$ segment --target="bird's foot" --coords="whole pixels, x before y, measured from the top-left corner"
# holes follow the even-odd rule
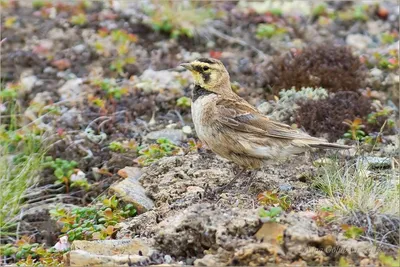
[[[204,191],[204,198],[207,199],[214,200],[219,198],[219,195],[223,193],[227,186],[227,185],[217,187],[213,189],[212,190],[208,184],[207,184]]]
[[[249,171],[251,172],[249,174],[250,178],[243,182],[243,186],[241,187],[244,188],[240,191],[245,194],[251,193],[250,192],[251,186],[253,185],[255,181],[255,177],[257,173],[256,171]]]

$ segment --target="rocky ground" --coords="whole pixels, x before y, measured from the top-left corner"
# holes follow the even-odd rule
[[[2,1],[0,128],[1,157],[14,160],[33,134],[45,148],[40,166],[32,172],[32,181],[21,197],[18,212],[3,219],[17,225],[1,231],[1,263],[27,266],[64,264],[74,266],[141,266],[145,265],[258,266],[277,264],[288,266],[326,265],[397,266],[399,247],[399,140],[398,136],[399,80],[398,66],[399,32],[399,10],[396,2],[370,3],[336,2],[250,3],[239,1],[189,4],[185,2],[151,1],[121,1],[54,3],[43,1]],[[354,146],[348,152],[315,151],[279,162],[271,161],[261,170],[245,174],[231,187],[222,192],[214,191],[234,177],[238,167],[202,147],[196,136],[190,116],[191,75],[176,67],[182,62],[188,62],[201,56],[219,58],[230,72],[233,90],[268,116],[328,140]]]

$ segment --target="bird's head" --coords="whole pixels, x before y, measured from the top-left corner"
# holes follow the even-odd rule
[[[229,74],[224,66],[221,61],[211,58],[200,58],[188,63],[183,63],[179,65],[185,68],[191,72],[194,78],[194,83],[199,86],[209,91],[217,93],[222,93],[226,91],[231,91],[230,80]]]

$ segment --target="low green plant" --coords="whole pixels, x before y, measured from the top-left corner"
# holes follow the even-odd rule
[[[194,36],[197,29],[207,24],[209,20],[213,19],[219,15],[214,10],[214,9],[206,7],[199,2],[187,1],[188,2],[178,1],[161,1],[154,4],[152,8],[145,7],[145,12],[148,16],[146,23],[150,25],[155,31],[163,32],[169,34],[173,38],[177,38],[181,36],[192,37]]]
[[[368,20],[368,16],[367,12],[368,6],[366,5],[358,5],[353,8],[342,11],[338,11],[337,13],[337,17],[341,20],[346,21],[359,21],[364,22]]]
[[[124,153],[130,151],[137,151],[138,147],[138,146],[135,140],[133,139],[131,140],[126,140],[122,142],[114,141],[109,144],[109,148],[111,151]]]
[[[103,56],[108,57],[112,55],[112,51],[115,51],[117,55],[111,62],[110,69],[117,72],[120,76],[124,76],[124,67],[129,64],[133,64],[136,62],[136,58],[130,55],[131,45],[137,42],[137,36],[128,32],[124,30],[118,29],[112,30],[111,32],[106,29],[100,29],[98,32],[99,37],[107,40],[110,45],[108,46],[104,44],[104,41],[98,41],[93,44],[93,46],[97,53],[101,54]]]
[[[89,96],[88,97],[88,102],[101,109],[101,110],[105,110],[106,105],[106,101],[98,97],[92,96],[93,95]]]
[[[256,33],[256,37],[260,39],[269,38],[271,38],[275,36],[281,36],[287,32],[287,29],[283,27],[278,27],[277,25],[273,24],[259,24],[257,27]]]
[[[70,242],[77,240],[87,240],[110,239],[116,231],[115,225],[126,218],[136,216],[136,210],[132,204],[123,204],[114,196],[111,197],[106,199],[94,206],[74,208],[70,209],[59,207],[50,211],[51,217],[56,220],[62,227],[61,232],[66,234]]]
[[[341,225],[342,230],[344,230],[344,236],[347,238],[352,239],[356,239],[360,237],[365,231],[365,230],[359,227],[351,225],[343,224],[345,225]]]
[[[400,266],[400,249],[398,249],[397,258],[397,260],[394,256],[388,255],[387,256],[384,252],[380,252],[378,256],[378,259],[382,266],[387,267],[396,267]]]
[[[189,153],[191,151],[197,151],[202,148],[202,144],[200,140],[196,141],[195,139],[191,138],[188,141],[188,149]]]
[[[373,64],[372,63],[368,61],[366,62],[367,66],[372,67],[377,67],[381,69],[388,70],[397,70],[399,66],[399,62],[397,56],[397,51],[399,50],[395,50],[391,51],[387,54],[381,54],[377,52],[372,55],[377,63]]]
[[[362,119],[358,118],[357,118],[352,121],[347,119],[343,123],[349,126],[349,130],[343,135],[344,137],[345,138],[353,140],[362,140],[366,135],[366,133],[362,130],[361,129],[365,128],[365,125],[362,124]]]
[[[21,85],[18,83],[14,83],[12,84],[8,84],[4,89],[3,87],[0,91],[0,98],[2,101],[2,102],[6,100],[12,100],[16,99],[18,95],[18,91],[21,89]]]
[[[117,59],[116,59],[111,62],[110,70],[117,71],[117,73],[119,73],[122,77],[123,73],[123,70],[126,65],[135,63],[136,62],[136,58],[134,57],[122,57]]]
[[[63,261],[63,252],[56,251],[54,248],[45,248],[43,244],[35,243],[31,243],[29,237],[23,236],[13,244],[7,244],[0,247],[0,256],[9,257],[13,257],[17,261],[17,266],[64,266]]]
[[[176,105],[179,107],[186,108],[190,108],[191,106],[191,99],[187,97],[183,96],[184,97],[181,97],[177,100]]]
[[[76,168],[78,164],[75,160],[70,161],[58,158],[54,159],[48,155],[45,159],[44,167],[51,168],[54,170],[53,174],[57,177],[56,184],[65,184],[67,193],[69,191],[69,187],[79,187],[83,188],[87,190],[90,186],[85,178],[77,179],[73,179],[74,172],[79,173],[80,170]]]
[[[317,213],[315,217],[313,217],[313,219],[319,227],[320,226],[324,226],[331,223],[335,218],[335,216],[334,211],[332,207],[322,207]]]
[[[277,8],[276,6],[276,8],[272,8],[268,9],[267,13],[270,13],[271,15],[279,17],[283,15],[283,12],[281,8]]]
[[[284,210],[280,207],[273,207],[268,210],[268,211],[263,208],[262,207],[259,211],[259,217],[269,222],[279,222],[279,216],[282,212]]]
[[[277,191],[266,191],[261,193],[257,196],[259,203],[262,205],[277,205],[283,209],[284,210],[286,210],[290,208],[291,202],[288,197],[287,195],[279,195]]]
[[[324,3],[320,3],[322,4],[319,4],[313,8],[312,13],[312,14],[314,17],[318,17],[323,15],[327,13],[327,5]]]
[[[398,33],[392,33],[386,32],[381,35],[381,42],[384,44],[390,44],[394,43],[399,40],[399,38]]]
[[[387,125],[389,128],[393,128],[395,125],[395,124],[394,120],[388,118],[393,112],[393,110],[387,107],[384,107],[384,108],[378,111],[370,113],[367,118],[367,122],[374,125],[378,124],[380,120],[387,121]]]
[[[44,6],[49,4],[50,2],[42,0],[33,0],[32,3],[33,10],[34,9],[38,9],[36,10],[43,8]]]
[[[80,13],[71,17],[70,22],[74,25],[82,26],[87,24],[88,22],[87,16],[83,13]]]
[[[138,163],[143,166],[147,166],[154,162],[155,162],[164,157],[174,155],[182,151],[182,149],[174,144],[169,140],[165,138],[159,138],[156,144],[152,144],[148,146],[144,147],[139,150],[139,157],[137,160]]]
[[[341,256],[339,260],[338,265],[340,267],[348,267],[353,266],[349,263],[348,259],[344,258],[346,257]]]
[[[96,80],[92,82],[92,84],[101,88],[107,95],[110,99],[115,99],[120,100],[122,96],[126,95],[128,93],[128,89],[126,87],[122,87],[118,86],[115,80],[116,79],[105,79],[101,80]]]

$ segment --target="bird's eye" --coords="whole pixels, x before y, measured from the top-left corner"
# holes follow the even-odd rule
[[[209,70],[209,67],[208,66],[204,66],[203,69],[203,71],[205,71]]]

